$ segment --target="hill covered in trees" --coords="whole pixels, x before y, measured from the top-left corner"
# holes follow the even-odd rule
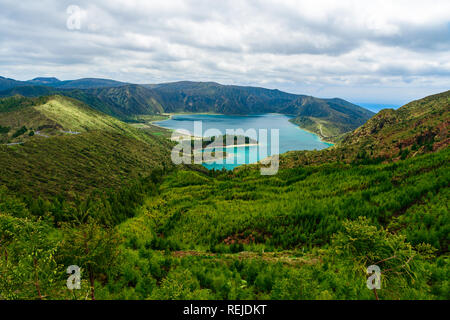
[[[356,130],[343,136],[340,142],[332,148],[317,152],[301,151],[288,152],[280,158],[283,166],[295,166],[307,164],[321,163],[329,161],[357,162],[379,162],[405,159],[418,155],[442,150],[448,147],[450,143],[450,138],[448,130],[450,118],[450,91],[430,96],[407,104],[397,110],[387,109],[381,111]]]
[[[36,98],[26,98],[18,96],[0,99],[0,158],[1,184],[16,192],[37,195],[66,195],[71,192],[83,196],[93,189],[105,189],[109,187],[116,187],[136,179],[141,174],[146,174],[155,169],[162,169],[166,166],[171,166],[170,157],[171,142],[159,134],[160,129],[148,130],[138,130],[114,118],[101,113],[76,100],[59,95]]]
[[[372,116],[372,112],[341,99],[321,99],[309,96],[291,94],[280,91],[261,88],[226,85],[210,82],[203,83],[186,81],[149,86],[160,94],[166,112],[209,112],[226,114],[282,113],[296,116],[293,122],[304,128],[317,134],[323,138],[332,140],[341,134],[356,129]]]
[[[309,96],[292,94],[276,90],[271,90],[263,88],[228,85],[223,85],[212,82],[196,82],[184,81],[171,83],[147,85],[133,85],[106,79],[83,79],[67,81],[60,81],[54,78],[37,78],[26,82],[15,82],[11,79],[0,79],[0,96],[6,97],[18,94],[30,97],[54,94],[62,94],[79,100],[100,111],[123,120],[129,120],[140,115],[156,115],[164,113],[194,113],[207,112],[225,114],[240,114],[282,113],[296,116],[292,121],[301,127],[317,134],[323,138],[334,141],[342,134],[353,130],[365,123],[374,113],[368,110],[341,99],[322,99]]]
[[[3,184],[0,190],[0,297],[7,299],[178,299],[449,299],[449,184],[450,180],[448,136],[444,129],[448,120],[448,92],[414,102],[396,111],[383,111],[362,127],[348,135],[333,149],[312,152],[294,152],[283,155],[280,171],[274,176],[261,176],[257,166],[244,166],[232,171],[208,171],[202,167],[161,165],[170,158],[164,146],[171,144],[157,129],[138,130],[67,97],[55,96],[29,99],[18,97],[2,100],[0,117],[3,128],[13,126],[12,113],[31,114],[21,120],[57,124],[64,130],[78,130],[83,133],[66,135],[57,130],[51,138],[28,136],[23,145],[0,146]],[[68,265],[79,265],[82,271],[81,289],[70,291],[66,286]],[[374,291],[367,288],[367,268],[372,264],[381,268],[381,289]],[[412,149],[415,140],[416,152],[400,153],[395,142]],[[433,132],[432,138],[418,144],[424,132]]]
[[[164,112],[163,108],[158,101],[160,100],[158,94],[149,89],[135,85],[126,85],[115,87],[80,89],[62,89],[45,86],[37,86],[33,85],[13,88],[2,92],[0,92],[0,96],[7,97],[18,95],[29,97],[39,97],[45,95],[54,95],[58,94],[73,98],[83,102],[93,108],[99,111],[122,120],[129,120],[134,118],[134,116],[145,115],[157,115]]]

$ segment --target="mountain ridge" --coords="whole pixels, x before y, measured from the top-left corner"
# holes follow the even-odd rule
[[[334,141],[341,135],[358,127],[370,118],[375,113],[339,98],[323,99],[305,95],[287,93],[279,90],[248,86],[224,85],[214,82],[202,82],[184,81],[147,85],[131,84],[105,79],[83,79],[67,81],[58,81],[52,78],[34,78],[33,82],[19,83],[8,83],[8,89],[0,91],[0,96],[19,94],[26,96],[38,96],[44,94],[62,94],[82,101],[98,110],[121,119],[129,119],[139,115],[156,115],[164,113],[195,112],[210,112],[233,115],[268,113],[281,113],[295,116],[294,123],[318,135],[323,139]]]
[[[0,99],[0,130],[0,144],[1,172],[0,183],[12,190],[44,195],[60,193],[70,197],[70,193],[74,191],[81,195],[85,195],[94,188],[105,189],[109,187],[118,186],[142,175],[147,175],[153,171],[171,167],[170,156],[171,142],[159,133],[159,128],[139,130],[115,118],[100,112],[77,100],[64,96],[54,95],[37,98],[26,98],[18,96]]]
[[[170,160],[171,142],[153,128],[139,130],[80,102],[62,95],[28,98],[17,96],[0,99],[0,133],[4,134],[3,126],[10,126],[25,143],[11,146],[0,145],[0,228],[3,233],[0,266],[0,296],[33,300],[39,297],[35,284],[37,279],[46,299],[70,299],[86,297],[89,290],[96,299],[356,299],[373,299],[373,290],[367,290],[367,266],[376,264],[388,272],[383,274],[383,285],[390,290],[378,290],[377,299],[448,298],[448,245],[449,223],[449,148],[440,144],[449,119],[449,93],[443,93],[414,102],[398,111],[385,110],[348,135],[335,147],[325,151],[309,151],[303,162],[300,158],[306,153],[291,153],[280,157],[281,165],[276,176],[262,176],[256,166],[244,166],[232,171],[208,171],[196,166],[174,166]],[[94,285],[82,280],[83,295],[75,296],[65,288],[67,264],[75,264],[87,271],[91,265],[104,266],[89,273]],[[430,129],[437,134],[419,146],[417,153],[404,156],[389,152],[380,160],[378,151],[400,144],[410,149],[411,137],[419,137]],[[41,135],[29,135],[30,128],[19,127],[29,122],[51,126],[40,130]],[[372,134],[379,135],[382,144],[374,145],[370,139]],[[99,248],[85,261],[86,248]],[[115,260],[105,263],[105,252]],[[72,129],[81,133],[60,132]],[[392,132],[397,142],[389,141]],[[103,242],[112,240],[106,249]],[[287,166],[285,160],[292,156],[291,161]]]
[[[357,129],[342,136],[340,141],[333,147],[316,153],[308,151],[295,151],[284,154],[281,158],[281,164],[290,167],[298,165],[324,163],[322,162],[338,161],[349,162],[353,161],[362,162],[372,162],[395,161],[412,157],[422,154],[443,150],[450,145],[450,136],[448,130],[450,126],[450,90],[413,101],[397,109],[383,109]]]

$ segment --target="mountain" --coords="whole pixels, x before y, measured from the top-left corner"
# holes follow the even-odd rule
[[[94,78],[85,78],[74,80],[69,80],[61,81],[54,77],[38,77],[31,80],[25,81],[18,81],[13,79],[5,78],[0,76],[0,91],[24,86],[47,86],[62,89],[81,89],[98,88],[117,87],[122,86],[128,84],[126,83],[108,79]]]
[[[58,79],[54,77],[38,77],[31,80],[27,81],[29,83],[39,85],[56,85],[62,82]]]
[[[370,111],[341,99],[318,99],[310,97],[301,97],[288,104],[287,109],[291,111],[298,116],[291,121],[299,126],[317,134],[325,139],[336,141],[337,138],[344,133],[351,131],[365,123],[368,119],[375,114]]]
[[[32,98],[17,96],[0,99],[0,134],[4,140],[0,146],[0,230],[2,249],[0,256],[0,297],[11,299],[174,299],[251,300],[285,299],[394,300],[407,299],[448,299],[449,242],[450,152],[448,147],[449,91],[410,103],[398,110],[383,110],[359,128],[348,134],[333,148],[324,151],[292,152],[282,156],[280,170],[274,176],[262,176],[256,164],[225,172],[209,171],[196,166],[172,166],[170,159],[171,144],[157,128],[139,130],[71,98],[55,95]],[[80,291],[68,291],[66,285],[68,265],[78,265],[83,271]],[[383,290],[367,290],[367,267],[375,264],[382,270]],[[20,145],[2,145],[7,140],[24,143]],[[345,107],[337,100],[334,112]],[[327,117],[326,107],[316,116]],[[288,106],[303,109],[298,102]]]
[[[172,143],[160,135],[153,134],[151,130],[138,130],[112,117],[99,112],[79,101],[63,96],[55,95],[36,98],[26,98],[18,96],[0,99],[0,183],[14,191],[41,195],[68,194],[74,192],[83,195],[88,194],[92,189],[118,187],[142,175],[147,175],[156,170],[171,167],[170,150]]]
[[[166,112],[210,112],[228,114],[282,113],[296,116],[293,122],[317,134],[326,139],[333,140],[339,135],[357,128],[370,118],[375,113],[340,99],[321,99],[308,96],[291,94],[280,91],[254,87],[227,86],[212,82],[191,82],[185,81],[156,85],[149,85],[148,87],[159,93]]]
[[[52,87],[40,85],[39,84],[35,85],[31,85],[27,83],[27,84],[23,86],[19,86],[11,87],[11,88],[0,91],[0,97],[9,97],[17,95],[19,95],[27,97],[36,97],[55,94],[59,92],[58,90]]]
[[[86,89],[63,89],[45,86],[27,86],[17,87],[0,92],[0,97],[7,97],[17,95],[21,95],[27,97],[38,97],[44,95],[49,95],[58,94],[73,98],[83,102],[93,108],[97,110],[120,119],[128,119],[135,115],[150,115],[159,114],[164,112],[162,105],[158,102],[160,99],[158,93],[144,87],[136,85],[124,85],[119,87],[113,87]]]
[[[160,93],[162,100],[166,112],[211,112],[227,114],[248,114],[274,112],[277,105],[281,105],[294,99],[296,95],[285,93],[278,90],[272,90],[261,88],[233,86],[227,86],[212,82],[192,82],[184,81],[181,82],[162,84],[153,88],[156,92]]]
[[[160,99],[157,93],[144,87],[137,85],[125,85],[120,87],[106,88],[90,89],[82,91],[72,91],[66,94],[72,97],[78,98],[88,104],[92,104],[89,100],[82,97],[82,95],[77,95],[82,93],[95,98],[108,107],[107,113],[120,118],[127,118],[136,115],[148,115],[159,114],[165,112],[164,108],[161,104]]]
[[[450,136],[448,130],[450,123],[450,90],[412,102],[396,110],[392,109],[386,109],[382,110],[357,129],[345,135],[335,147],[315,153],[306,151],[290,152],[283,156],[282,163],[288,166],[294,166],[302,164],[320,163],[339,160],[344,161],[392,161],[413,157],[421,154],[439,151],[448,147],[450,143]]]
[[[353,130],[365,123],[374,113],[344,100],[336,98],[332,99],[321,99],[309,96],[286,93],[281,91],[262,88],[228,85],[223,85],[213,82],[195,82],[185,81],[170,83],[146,85],[135,85],[104,79],[83,79],[67,81],[59,81],[53,78],[37,78],[25,83],[33,88],[10,84],[9,90],[0,91],[0,96],[8,96],[16,94],[21,94],[27,96],[37,96],[41,94],[53,94],[57,93],[76,98],[98,110],[121,119],[128,119],[138,115],[151,115],[163,113],[190,112],[208,112],[224,114],[241,114],[276,113],[288,114],[294,116],[292,122],[307,130],[314,132],[324,139],[336,142],[342,134]],[[45,86],[41,88],[36,87],[36,84]]]
[[[0,91],[22,86],[30,85],[31,84],[27,82],[14,80],[15,79],[5,78],[0,76]]]
[[[386,109],[381,111],[362,126],[346,136],[342,141],[342,145],[347,147],[362,148],[370,151],[374,156],[395,158],[396,156],[407,157],[432,151],[437,151],[447,147],[450,143],[450,136],[448,130],[450,126],[450,91],[430,96],[424,98],[407,104],[396,110],[390,109]]]
[[[81,78],[83,79],[71,80],[63,81],[52,84],[55,87],[63,89],[81,89],[102,88],[117,87],[125,85],[126,83],[113,80],[106,79],[92,78]]]

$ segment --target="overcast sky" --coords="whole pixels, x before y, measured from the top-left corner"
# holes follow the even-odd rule
[[[31,1],[25,0],[0,0],[0,75],[25,81],[38,76],[54,76],[63,80],[85,77],[99,77],[138,83],[154,83],[183,80],[216,81],[225,84],[254,85],[323,97],[340,97],[358,103],[366,102],[399,104],[434,93],[450,89],[450,0],[375,0],[253,1],[171,0],[155,1],[122,0],[72,1],[50,0]],[[67,8],[76,4],[81,10],[80,14]],[[80,29],[76,28],[79,15]]]

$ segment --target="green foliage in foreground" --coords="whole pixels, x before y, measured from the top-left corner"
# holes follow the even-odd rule
[[[245,169],[238,172],[212,172],[208,175],[197,172],[178,170],[171,173],[162,182],[158,179],[143,181],[138,189],[142,197],[128,198],[134,192],[127,192],[116,202],[135,209],[118,220],[104,218],[104,199],[66,207],[61,215],[58,208],[34,210],[32,202],[18,198],[5,189],[0,190],[0,297],[7,299],[203,299],[375,299],[375,294],[381,299],[450,299],[448,246],[449,242],[449,149],[437,153],[425,155],[389,164],[365,165],[336,163],[281,170],[275,177],[260,176],[257,170]],[[366,267],[376,264],[382,269],[381,288],[375,292],[366,287]],[[78,264],[82,271],[81,289],[71,291],[66,288],[67,266]],[[82,217],[71,223],[54,217]]]
[[[341,221],[366,216],[376,225],[385,226],[394,221],[402,227],[413,228],[415,236],[410,240],[428,239],[437,249],[448,250],[449,219],[447,201],[429,202],[437,197],[446,198],[450,177],[448,163],[450,149],[439,153],[390,164],[362,165],[333,163],[317,166],[282,169],[276,176],[261,176],[258,170],[242,170],[236,173],[220,173],[215,177],[207,177],[197,173],[180,171],[168,177],[161,187],[161,194],[154,204],[150,202],[143,206],[147,216],[154,216],[155,228],[165,241],[177,243],[181,249],[212,249],[221,250],[224,241],[249,242],[249,237],[253,237],[255,245],[263,245],[267,248],[280,248],[287,249],[309,247],[326,244],[331,236],[341,229]],[[412,226],[409,212],[433,205],[434,219],[431,227],[437,232],[426,234],[432,223],[415,218],[416,228]]]

